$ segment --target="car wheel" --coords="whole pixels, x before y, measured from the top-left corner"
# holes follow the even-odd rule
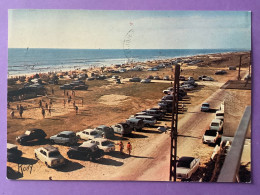
[[[35,158],[38,160],[39,160],[38,156],[36,155],[38,154],[35,154]]]
[[[55,141],[51,139],[51,141],[50,139],[51,144],[55,144]]]

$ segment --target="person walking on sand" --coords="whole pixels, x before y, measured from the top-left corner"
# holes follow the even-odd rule
[[[65,109],[66,102],[65,98],[64,101],[64,107]]]
[[[45,107],[47,110],[48,108],[48,104],[46,102]]]
[[[128,142],[127,146],[127,150],[130,157],[131,154],[132,146],[130,142]]]
[[[49,104],[48,112],[49,110],[49,114],[51,117],[51,106]]]
[[[43,107],[42,109],[42,115],[44,119],[45,117],[45,111]]]
[[[39,106],[41,109],[42,105],[42,100],[39,100]]]
[[[23,107],[20,107],[19,112],[20,117],[22,118],[23,112]]]
[[[10,113],[12,120],[14,117],[14,111],[10,111],[12,112]]]
[[[120,141],[119,145],[119,149],[121,154],[125,154],[123,152],[124,146],[122,141]]]
[[[78,113],[78,106],[75,106],[75,109],[77,115]]]

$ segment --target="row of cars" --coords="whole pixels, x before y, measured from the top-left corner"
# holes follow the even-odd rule
[[[222,103],[219,110],[216,111],[215,117],[211,122],[208,130],[206,130],[202,138],[202,142],[204,143],[211,144],[217,144],[220,142],[221,136],[223,132],[224,118],[224,103]],[[208,103],[203,103],[201,107],[201,111],[203,112],[207,112],[210,111],[210,104]]]

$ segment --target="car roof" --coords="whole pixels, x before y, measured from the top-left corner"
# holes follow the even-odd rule
[[[58,148],[55,147],[50,145],[45,145],[47,146],[42,147],[48,151],[58,151]]]
[[[104,141],[108,141],[108,139],[102,138],[96,138],[92,140],[97,141],[103,142]]]
[[[102,128],[109,127],[105,125],[101,125],[96,128]]]
[[[17,145],[9,143],[7,143],[7,149],[17,148]]]
[[[144,115],[140,115],[136,116],[136,118],[154,118],[154,116]]]
[[[92,141],[85,141],[87,142],[83,142],[79,147],[92,147],[96,145],[97,144],[90,142]]]
[[[201,105],[209,105],[209,103],[204,103]]]
[[[213,119],[211,123],[215,122],[216,123],[220,123],[222,121],[219,119]]]
[[[64,134],[69,135],[75,133],[72,131],[63,131],[58,134]]]

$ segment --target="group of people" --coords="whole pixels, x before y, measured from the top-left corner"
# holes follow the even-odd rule
[[[17,104],[17,108],[16,106],[18,112],[20,116],[21,119],[24,111],[24,107],[20,104],[18,106]],[[14,110],[12,110],[10,114],[12,119],[13,117],[14,119],[15,114]],[[10,108],[10,103],[9,106]]]
[[[67,101],[69,105],[72,100],[72,96],[75,97],[75,92],[76,91],[72,90],[72,94],[70,96],[68,90],[67,93],[64,89],[64,98],[66,95],[68,99],[67,100]],[[77,106],[75,101],[73,101],[73,107],[75,110],[76,114],[78,114],[78,110],[79,110],[78,106]],[[63,103],[64,105],[64,109],[66,105],[66,99],[65,98]],[[82,107],[83,105],[83,98],[82,100]]]
[[[121,141],[117,144],[119,145],[119,149],[121,154],[124,154],[123,149],[124,151],[124,145],[122,141]],[[132,146],[130,142],[129,141],[126,146],[127,147],[127,151],[130,157],[131,154],[132,148]]]
[[[44,107],[42,100],[39,100],[39,107],[41,108],[41,112],[44,119],[45,117],[46,111],[44,110],[48,110],[50,116],[51,116],[52,104],[52,99],[50,99],[49,102],[49,104],[46,102]]]

